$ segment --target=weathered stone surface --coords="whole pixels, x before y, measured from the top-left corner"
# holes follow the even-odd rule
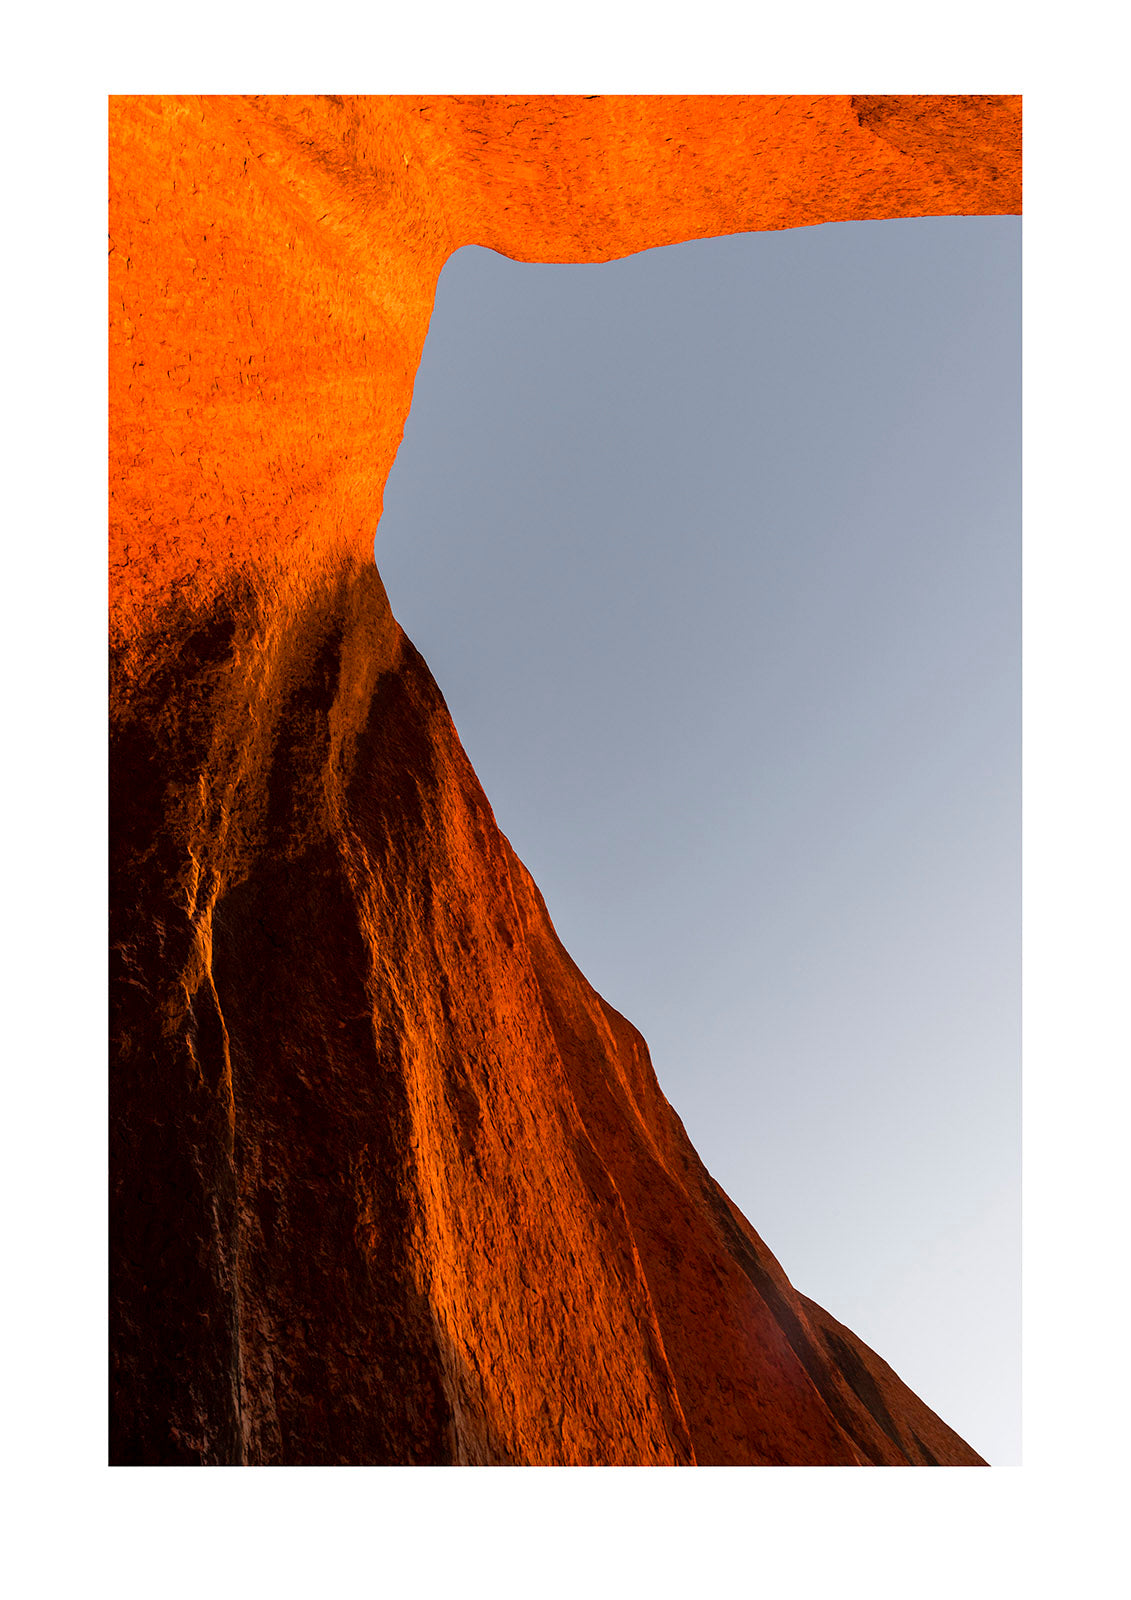
[[[848,218],[1017,211],[1019,103],[1009,98],[254,98],[116,99],[111,106],[111,547],[112,709],[111,1460],[120,1463],[976,1463],[979,1458],[848,1331],[794,1292],[771,1254],[706,1173],[656,1083],[643,1039],[589,987],[559,944],[536,889],[499,831],[427,668],[394,622],[369,552],[385,479],[401,435],[440,267],[453,248],[474,241],[527,260],[598,260],[689,237]]]

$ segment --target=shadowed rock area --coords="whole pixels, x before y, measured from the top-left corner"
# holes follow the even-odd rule
[[[793,1289],[766,1246],[706,1172],[657,1085],[643,1038],[591,988],[560,945],[537,889],[500,832],[428,669],[394,620],[370,553],[384,483],[401,436],[440,269],[452,250],[474,242],[524,260],[596,261],[691,237],[836,220],[1019,210],[1019,101],[1006,97],[581,97],[129,97],[111,101],[111,1463],[118,1464],[964,1465],[981,1459],[850,1332]]]

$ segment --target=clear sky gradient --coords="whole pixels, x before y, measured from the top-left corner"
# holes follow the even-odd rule
[[[396,615],[431,666],[501,826],[537,880],[562,939],[592,984],[646,1035],[660,1082],[705,1162],[777,1255],[794,1284],[850,1326],[994,1465],[1019,1461],[1020,468],[1020,221],[1014,218],[944,218],[826,226],[687,243],[598,266],[524,265],[469,247],[445,266],[403,443],[387,487],[375,551]]]

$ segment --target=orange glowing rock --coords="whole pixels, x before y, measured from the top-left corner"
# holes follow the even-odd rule
[[[1010,97],[583,97],[127,98],[111,101],[112,1164],[112,1460],[119,1463],[977,1463],[979,1458],[850,1333],[794,1291],[763,1243],[706,1173],[656,1083],[643,1039],[590,988],[559,944],[537,890],[499,831],[431,676],[393,619],[370,553],[384,483],[401,436],[442,262],[466,242],[528,260],[597,261],[687,238],[840,219],[1019,211],[1019,101]]]

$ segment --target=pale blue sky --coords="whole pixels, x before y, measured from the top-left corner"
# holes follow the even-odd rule
[[[708,1166],[758,1229],[795,1284],[853,1328],[993,1464],[1019,1459],[1019,1143],[1020,221],[1013,218],[952,218],[836,225],[694,242],[595,267],[524,265],[469,247],[445,266],[403,445],[387,486],[376,552],[395,612],[435,674],[500,824],[539,883],[563,941],[595,987],[645,1033],[661,1084]]]

